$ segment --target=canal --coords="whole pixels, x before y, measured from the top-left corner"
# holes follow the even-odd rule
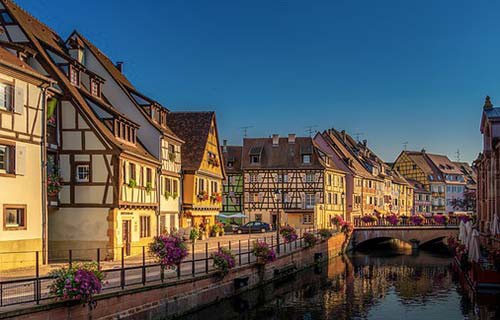
[[[431,251],[421,251],[413,254],[410,250],[395,247],[393,243],[379,243],[347,256],[335,258],[319,266],[302,271],[285,280],[264,286],[223,301],[185,317],[191,320],[226,319],[371,319],[437,319],[441,320],[454,319],[500,319],[499,296],[486,295],[479,297],[472,294],[451,269],[451,258],[435,248]]]

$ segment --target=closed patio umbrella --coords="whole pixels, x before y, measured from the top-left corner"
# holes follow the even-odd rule
[[[472,233],[472,223],[473,222],[469,221],[465,224],[466,235],[465,239],[465,243],[464,244],[467,249],[469,248],[469,245]]]
[[[470,241],[469,242],[469,260],[473,262],[478,262],[480,257],[480,250],[479,237],[479,233],[475,228],[472,232]]]
[[[495,236],[499,234],[500,234],[500,227],[499,223],[498,216],[497,214],[494,214],[493,220],[490,227],[491,235]]]
[[[458,238],[461,244],[464,244],[467,238],[466,228],[465,224],[462,219],[459,226],[459,234]]]

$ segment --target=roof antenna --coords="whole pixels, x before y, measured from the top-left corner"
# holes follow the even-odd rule
[[[243,137],[246,138],[247,138],[248,134],[248,130],[249,128],[253,128],[255,126],[244,126],[239,128],[243,131]]]
[[[359,133],[355,133],[354,135],[356,138],[357,142],[360,142],[361,137],[365,134],[361,132],[357,132]]]
[[[403,142],[404,151],[407,151],[408,142],[406,141],[407,142]]]
[[[312,125],[308,126],[305,126],[306,130],[306,133],[308,133],[310,138],[311,136],[312,138],[312,134],[317,132],[317,130],[313,129],[319,126],[316,125]]]

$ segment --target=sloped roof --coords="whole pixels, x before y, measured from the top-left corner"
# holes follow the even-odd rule
[[[459,174],[457,175],[463,174],[459,167],[454,164],[447,156],[434,154],[425,153],[425,154],[433,163],[439,170],[445,174]]]
[[[319,157],[313,144],[312,138],[308,137],[296,137],[294,143],[289,143],[287,138],[279,138],[278,146],[273,146],[273,138],[246,138],[243,140],[242,165],[243,169],[261,168],[272,169],[270,168],[281,169],[294,169],[298,168],[309,169],[324,169],[325,167],[320,161]],[[261,157],[259,164],[250,164],[250,154],[255,152],[255,150],[261,150]],[[302,153],[307,154],[311,154],[311,164],[306,164],[302,163]]]
[[[58,35],[52,30],[9,0],[0,0],[19,24],[38,53],[43,59],[51,70],[48,70],[54,78],[58,81],[58,85],[65,89],[67,93],[71,94],[72,99],[81,107],[85,114],[97,128],[100,133],[113,145],[124,152],[137,157],[153,161],[158,162],[154,157],[145,150],[142,150],[140,144],[136,147],[131,145],[126,144],[117,139],[107,126],[102,122],[85,100],[79,89],[72,85],[69,80],[53,62],[50,58],[45,50],[44,46],[64,55],[66,55],[65,47],[64,43]]]
[[[197,170],[199,169],[204,158],[204,153],[207,143],[212,120],[215,119],[215,112],[170,112],[167,116],[167,123],[168,125],[178,137],[185,141],[181,148],[182,152],[182,164],[183,170]]]
[[[138,91],[126,77],[125,75],[116,68],[115,64],[88,39],[75,30],[70,37],[71,38],[74,34],[77,39],[81,40],[85,46],[89,49],[103,66],[110,74],[113,78],[118,84],[123,86],[124,89],[129,96],[131,100],[139,109],[143,113],[145,118],[154,126],[168,136],[176,140],[180,140],[178,136],[167,126],[163,126],[153,121],[149,115],[147,115],[143,109],[131,95],[131,93],[135,94],[139,96],[143,99],[147,100],[152,103],[157,102],[147,97]],[[169,112],[169,110],[165,108],[166,111]],[[158,105],[162,105],[158,103]]]
[[[29,65],[20,59],[15,55],[9,51],[4,48],[0,46],[0,63],[1,63],[9,67],[45,81],[51,81],[51,80],[34,69]]]
[[[240,173],[242,170],[242,155],[243,147],[241,146],[225,146],[221,147],[221,152],[226,172],[227,173]],[[233,164],[230,168],[227,164],[230,160]]]

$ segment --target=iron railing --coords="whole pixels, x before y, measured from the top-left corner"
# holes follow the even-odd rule
[[[363,228],[378,228],[382,227],[387,228],[394,228],[417,227],[458,227],[462,218],[455,216],[449,216],[449,220],[443,224],[437,222],[434,218],[430,217],[425,217],[422,222],[418,224],[413,222],[412,221],[409,216],[401,216],[396,226],[386,219],[382,217],[378,218],[374,221],[364,221],[363,218],[358,217],[354,218],[354,227]]]
[[[194,277],[215,271],[210,253],[217,251],[221,246],[230,249],[235,256],[237,266],[252,264],[256,261],[255,256],[251,253],[253,242],[257,240],[266,241],[276,252],[277,257],[281,256],[293,251],[299,250],[304,247],[303,233],[312,232],[318,235],[318,231],[314,229],[298,229],[298,239],[292,242],[285,243],[281,236],[279,251],[277,247],[276,235],[272,235],[255,238],[241,239],[234,241],[218,241],[216,246],[210,246],[208,242],[200,244],[190,243],[188,258],[184,259],[180,264],[173,268],[169,269],[164,268],[150,257],[147,247],[141,247],[142,253],[135,260],[125,257],[125,251],[123,247],[119,248],[121,258],[117,261],[110,262],[101,260],[103,250],[95,249],[96,262],[100,265],[105,275],[105,282],[103,286],[103,293],[112,290],[122,290],[136,286],[145,286],[150,283],[173,282],[190,277]],[[0,312],[2,307],[28,303],[34,303],[38,304],[43,301],[55,298],[51,293],[49,288],[54,279],[50,276],[40,274],[41,260],[41,252],[30,252],[35,260],[34,271],[34,276],[0,280]],[[57,267],[70,266],[77,262],[74,257],[74,250],[69,250],[67,262],[59,265]]]

